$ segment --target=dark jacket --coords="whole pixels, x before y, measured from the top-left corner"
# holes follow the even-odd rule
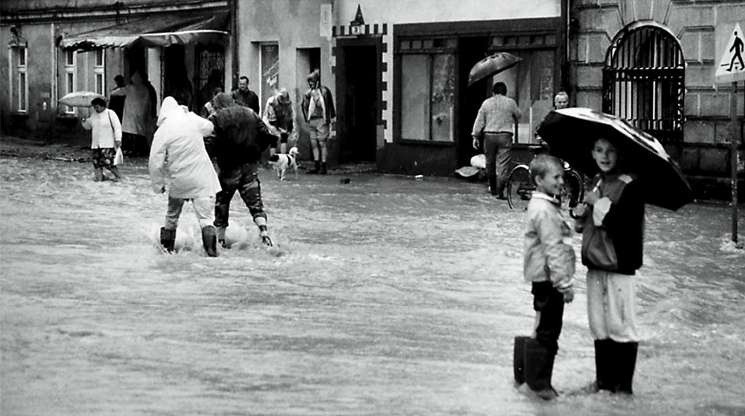
[[[643,265],[644,202],[641,196],[640,182],[628,175],[597,175],[592,182],[594,188],[602,178],[602,182],[598,188],[602,199],[606,197],[610,199],[611,205],[607,213],[602,219],[602,225],[596,226],[593,220],[593,213],[594,207],[590,209],[584,220],[582,231],[582,263],[590,269],[596,269],[628,275],[632,275]]]
[[[330,90],[326,86],[321,86],[324,102],[326,112],[325,113],[325,120],[329,122],[336,117],[335,107],[333,101],[333,96]],[[304,96],[302,102],[302,113],[305,121],[308,122],[309,120],[308,110],[310,102],[310,91],[307,91]]]
[[[259,161],[262,153],[270,146],[276,145],[277,137],[271,134],[264,123],[257,114],[248,108],[237,105],[232,105],[218,110],[209,119],[214,125],[214,138],[208,146],[208,150],[211,156],[215,156],[221,171],[228,171],[247,163],[255,163]]]
[[[245,107],[251,108],[256,114],[260,114],[259,110],[260,106],[258,96],[254,92],[250,90],[242,91],[240,89],[232,90],[232,96],[235,101],[235,103]]]

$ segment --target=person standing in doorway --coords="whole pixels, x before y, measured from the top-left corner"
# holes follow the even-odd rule
[[[121,177],[117,167],[114,164],[116,149],[120,147],[122,142],[122,130],[120,122],[115,112],[106,108],[106,101],[102,98],[96,98],[91,102],[94,112],[87,118],[81,118],[83,128],[87,130],[91,130],[91,153],[94,170],[94,181],[101,181],[105,179],[103,172],[104,167],[108,169],[114,176],[113,180],[118,181]]]
[[[123,88],[111,92],[112,97],[117,96],[126,96],[124,105],[122,125],[123,137],[123,147],[132,155],[144,156],[148,154],[148,142],[147,137],[151,133],[153,121],[152,114],[156,111],[152,107],[152,102],[149,90],[145,83],[145,79],[139,72],[135,72],[130,78],[130,83]]]
[[[331,125],[335,122],[336,114],[333,101],[333,97],[330,90],[321,84],[320,79],[320,72],[316,70],[308,75],[307,79],[309,88],[304,96],[302,104],[302,112],[310,131],[310,139],[314,161],[314,168],[307,173],[313,174],[318,173],[323,174],[327,174],[327,142],[330,136],[330,131]]]
[[[268,99],[265,106],[263,119],[273,133],[279,137],[278,153],[286,154],[288,149],[288,143],[290,136],[294,136],[295,132],[295,114],[288,90],[282,87],[277,93]]]
[[[119,120],[123,120],[123,113],[126,96],[122,95],[116,95],[113,93],[119,90],[125,88],[126,84],[123,75],[116,75],[114,79],[116,86],[112,91],[109,101],[109,109],[115,112],[119,119]]]
[[[258,164],[262,154],[267,148],[276,144],[277,137],[270,133],[266,125],[253,110],[236,104],[229,93],[220,93],[214,98],[215,114],[209,118],[214,124],[214,138],[207,149],[217,158],[221,191],[217,193],[215,209],[215,220],[214,224],[217,228],[217,240],[225,247],[225,231],[227,227],[231,200],[237,190],[248,208],[259,231],[260,238],[264,245],[271,247],[273,243],[267,231],[267,216],[264,210],[258,173]]]
[[[500,199],[506,199],[503,192],[509,170],[509,166],[511,162],[511,150],[513,135],[513,125],[518,122],[522,114],[515,101],[511,98],[506,96],[507,88],[503,82],[496,82],[492,89],[493,95],[484,101],[478,111],[472,130],[473,146],[477,151],[480,147],[479,137],[483,132],[484,140],[483,144],[486,157],[486,169],[490,193]]]
[[[249,89],[249,79],[246,75],[239,78],[239,85],[238,89],[232,91],[232,97],[236,104],[252,109],[257,115],[260,114],[260,106],[258,97],[256,93]]]

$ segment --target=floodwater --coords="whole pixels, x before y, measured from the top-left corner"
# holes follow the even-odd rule
[[[261,173],[271,232],[279,249],[263,250],[243,203],[235,197],[230,219],[249,227],[250,242],[245,247],[222,251],[220,258],[207,258],[199,247],[167,257],[153,247],[153,232],[165,215],[166,197],[151,193],[143,160],[123,167],[124,182],[93,183],[90,164],[14,157],[0,158],[0,257],[0,415],[245,415],[744,415],[745,407],[745,253],[729,243],[730,210],[725,206],[690,205],[676,213],[647,207],[645,265],[638,279],[641,340],[633,397],[582,393],[594,376],[593,347],[587,326],[584,267],[579,266],[576,300],[567,307],[553,381],[562,396],[554,402],[542,403],[514,387],[512,379],[512,337],[529,333],[532,320],[530,288],[521,277],[523,214],[509,210],[504,202],[488,198],[483,185],[442,178],[423,179],[365,174],[316,176],[303,174],[280,184],[269,170]],[[184,229],[195,231],[196,221],[189,205],[181,216]]]

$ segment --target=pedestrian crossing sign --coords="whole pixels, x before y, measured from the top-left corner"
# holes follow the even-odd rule
[[[715,78],[717,82],[721,83],[730,82],[745,81],[745,35],[742,31],[739,23],[736,23],[726,43],[721,46],[721,57],[716,68]]]

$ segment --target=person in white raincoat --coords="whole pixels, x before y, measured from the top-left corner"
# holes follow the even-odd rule
[[[191,201],[201,228],[203,244],[208,256],[217,256],[216,243],[216,230],[213,224],[214,220],[215,196],[221,189],[217,175],[205,148],[204,137],[211,134],[214,128],[211,122],[189,112],[187,108],[179,105],[173,97],[166,97],[163,101],[157,123],[158,128],[154,136],[149,158],[149,168],[153,190],[157,193],[168,192],[168,207],[165,219],[165,226],[161,228],[160,241],[165,251],[172,252],[174,248],[177,225],[184,202]]]

